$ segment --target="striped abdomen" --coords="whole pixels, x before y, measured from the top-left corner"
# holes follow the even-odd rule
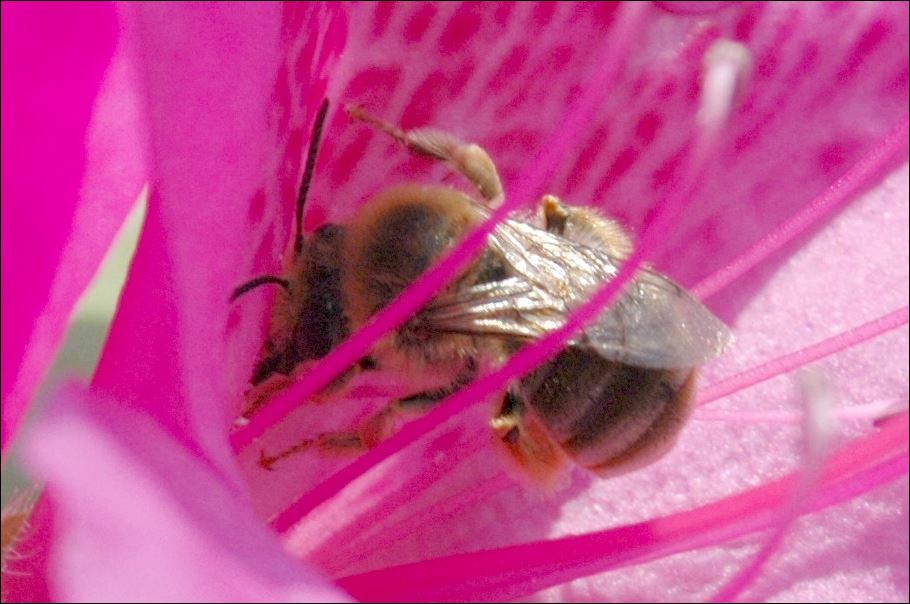
[[[670,449],[689,414],[694,369],[662,370],[642,368],[606,360],[595,352],[571,346],[522,381],[522,388],[525,401],[559,446],[580,465],[600,474],[608,475],[622,473],[650,463]]]

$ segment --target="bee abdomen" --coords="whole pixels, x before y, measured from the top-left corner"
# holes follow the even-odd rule
[[[663,370],[642,368],[609,361],[590,351],[578,348],[568,348],[531,378],[537,387],[528,394],[529,403],[563,449],[579,464],[595,472],[606,475],[622,473],[653,462],[669,450],[688,416],[691,398],[692,370]]]

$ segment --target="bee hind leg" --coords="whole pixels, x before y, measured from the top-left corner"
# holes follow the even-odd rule
[[[565,466],[566,459],[560,448],[530,409],[521,392],[515,388],[510,388],[504,396],[502,405],[489,424],[501,446],[522,473],[533,481],[543,486],[553,486],[557,477]]]
[[[503,198],[503,188],[495,164],[483,148],[473,143],[465,143],[453,135],[444,131],[431,128],[423,128],[408,130],[403,130],[373,116],[357,106],[347,106],[346,111],[353,119],[358,120],[391,136],[415,153],[444,161],[449,167],[465,176],[474,185],[485,201],[492,205],[498,204]]]

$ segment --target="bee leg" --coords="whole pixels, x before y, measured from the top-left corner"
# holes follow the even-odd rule
[[[294,445],[276,454],[268,455],[264,450],[260,451],[259,463],[264,469],[272,471],[277,462],[297,454],[306,452],[313,449],[325,455],[347,455],[360,453],[386,439],[393,433],[400,410],[397,405],[393,402],[370,417],[358,426],[348,431],[322,433],[313,438],[305,439]]]
[[[392,402],[357,426],[347,431],[324,433],[312,438],[307,439],[274,455],[267,455],[264,450],[260,452],[259,465],[268,470],[273,470],[276,462],[291,456],[314,448],[323,453],[358,453],[375,446],[392,435],[395,430],[398,419],[403,416],[412,416],[422,414],[440,401],[461,388],[473,379],[477,371],[476,361],[468,359],[462,372],[448,385],[437,390],[421,392]],[[372,370],[375,366],[375,361],[370,357],[365,357],[359,364],[362,370]]]
[[[409,396],[399,399],[393,403],[403,413],[419,414],[424,412],[442,400],[456,392],[469,383],[476,377],[478,368],[476,360],[472,358],[467,358],[464,365],[450,384],[434,390],[419,392]]]
[[[591,208],[566,206],[554,195],[544,195],[539,202],[543,215],[546,230],[569,240],[602,250],[617,258],[626,258],[631,252],[633,247],[631,238],[620,224],[601,215]]]
[[[241,415],[234,420],[234,424],[238,426],[246,424],[259,408],[269,399],[278,392],[285,388],[293,381],[291,376],[276,372],[270,374],[265,378],[252,386],[245,396],[246,401],[246,405]]]
[[[494,163],[485,150],[476,144],[464,142],[447,132],[430,128],[422,128],[410,130],[403,130],[373,116],[357,106],[347,106],[346,111],[353,119],[358,120],[391,136],[415,153],[444,161],[454,170],[465,176],[475,187],[484,199],[494,205],[499,203],[503,198],[503,188]]]
[[[499,412],[490,420],[490,426],[508,454],[525,474],[540,484],[551,485],[565,464],[565,457],[560,448],[537,418],[531,413],[522,393],[511,387],[505,394]]]

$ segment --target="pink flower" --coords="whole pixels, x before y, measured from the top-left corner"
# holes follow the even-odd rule
[[[48,487],[11,578],[4,576],[5,598],[15,599],[345,599],[554,599],[685,600],[710,598],[907,600],[907,265],[907,187],[908,14],[906,4],[532,5],[355,5],[94,5],[67,15],[38,6],[4,6],[3,193],[4,447],[63,330],[67,315],[148,173],[151,195],[141,240],[91,389],[65,388],[25,442],[27,462]],[[599,204],[640,234],[640,253],[698,294],[736,329],[737,343],[727,356],[702,371],[700,399],[736,392],[699,412],[672,454],[653,467],[618,479],[597,482],[577,471],[556,495],[536,495],[505,472],[490,448],[485,405],[472,405],[445,422],[438,420],[473,401],[452,401],[355,462],[300,454],[266,473],[257,464],[259,453],[353,421],[368,399],[317,406],[286,396],[264,408],[261,418],[228,439],[275,295],[264,288],[228,306],[226,294],[250,276],[276,271],[286,243],[309,125],[326,95],[337,106],[354,101],[406,127],[433,123],[482,144],[496,160],[512,202],[530,204],[545,190],[575,203]],[[310,198],[307,225],[344,220],[378,190],[398,180],[444,180],[444,169],[413,158],[335,110],[330,118]],[[747,46],[754,66],[718,133],[706,143],[696,116],[702,101],[705,52],[722,38]],[[822,356],[818,362],[839,391],[830,448],[804,454],[800,398],[783,378],[744,388]],[[74,74],[67,114],[37,106],[56,74]],[[685,207],[671,224],[652,220],[651,207],[672,209]],[[323,370],[290,389],[297,394],[332,376]],[[41,53],[47,65],[29,71],[23,59]],[[73,21],[86,38],[61,35]],[[320,368],[344,367],[334,354]]]

